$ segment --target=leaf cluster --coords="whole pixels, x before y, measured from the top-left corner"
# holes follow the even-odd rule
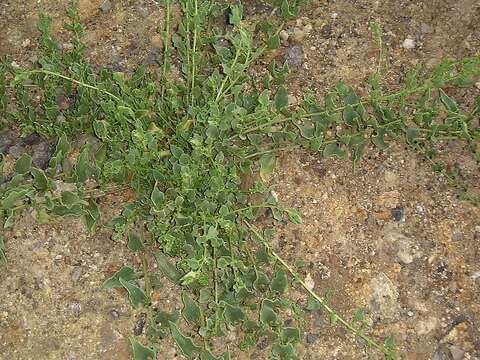
[[[166,0],[161,34],[164,39],[163,57],[156,69],[141,67],[129,74],[105,70],[96,71],[84,60],[83,29],[73,8],[69,13],[70,22],[65,28],[72,33],[73,49],[62,51],[51,36],[51,20],[45,15],[39,19],[41,57],[32,69],[13,69],[6,60],[0,66],[0,117],[26,134],[33,132],[58,139],[56,149],[46,169],[34,168],[31,156],[25,154],[15,161],[15,173],[0,186],[1,215],[4,227],[12,226],[16,214],[28,206],[34,208],[40,221],[49,221],[57,216],[82,216],[89,230],[94,231],[100,219],[97,199],[114,191],[132,190],[135,195],[118,216],[108,222],[113,241],[122,241],[143,259],[154,258],[162,275],[182,289],[183,311],[171,314],[152,309],[149,313],[148,333],[151,340],[170,334],[187,359],[228,359],[228,352],[215,357],[210,346],[213,338],[241,328],[244,335],[239,347],[246,350],[263,337],[271,341],[271,357],[278,359],[295,359],[295,344],[301,339],[299,326],[284,326],[282,318],[286,312],[293,313],[299,325],[304,309],[286,297],[288,286],[305,286],[288,280],[288,273],[298,280],[268,244],[273,232],[267,228],[261,236],[248,225],[266,213],[278,221],[288,220],[300,224],[302,219],[295,210],[284,208],[266,186],[275,169],[278,152],[301,148],[326,157],[350,158],[355,169],[369,145],[385,151],[390,141],[399,140],[423,150],[432,142],[444,138],[463,139],[478,158],[480,99],[469,109],[460,106],[450,93],[453,87],[470,87],[474,77],[480,74],[480,58],[444,61],[430,74],[422,77],[420,69],[411,72],[402,87],[389,94],[381,84],[380,71],[371,76],[369,93],[361,98],[353,88],[340,83],[320,100],[319,95],[307,94],[299,108],[290,107],[285,80],[288,68],[273,62],[262,77],[255,76],[251,68],[263,53],[278,45],[278,31],[272,23],[257,27],[244,20],[242,5],[231,6],[228,28],[218,27],[215,20],[223,7],[213,1],[183,0],[179,2],[183,16],[180,24],[172,24],[172,1]],[[126,265],[104,283],[104,288],[125,288],[133,307],[150,306],[152,270],[144,266],[140,272]],[[131,339],[135,359],[154,357],[155,351]],[[275,1],[285,16],[293,16],[300,2]],[[87,135],[91,142],[79,149],[72,144],[78,133]],[[192,329],[189,337],[178,329],[182,318]],[[245,178],[253,178],[254,186],[246,189],[241,186]],[[340,317],[343,325],[358,336],[356,329]],[[253,193],[264,193],[261,201],[253,202]],[[0,242],[0,261],[6,257]],[[386,353],[385,348],[372,346]]]

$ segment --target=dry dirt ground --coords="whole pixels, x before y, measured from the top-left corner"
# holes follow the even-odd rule
[[[480,209],[458,200],[457,194],[444,178],[433,174],[429,164],[408,149],[395,144],[383,154],[371,148],[355,175],[348,161],[325,160],[300,152],[284,154],[272,183],[281,201],[299,210],[304,219],[304,225],[278,224],[274,245],[289,262],[306,261],[301,273],[314,283],[316,292],[330,295],[332,307],[350,317],[358,309],[365,309],[371,335],[380,339],[390,334],[395,337],[401,352],[409,360],[480,359]],[[108,231],[102,230],[93,237],[88,235],[80,221],[72,219],[49,225],[38,225],[30,213],[26,212],[13,228],[5,232],[8,266],[0,271],[0,360],[7,360],[123,360],[131,357],[128,341],[141,314],[132,310],[124,293],[98,289],[103,280],[124,264],[137,264],[122,244],[110,242]],[[339,80],[361,87],[374,67],[376,53],[368,28],[368,21],[376,19],[384,28],[390,68],[388,75],[392,87],[401,80],[406,68],[420,63],[430,67],[447,56],[480,55],[480,2],[473,0],[357,0],[311,1],[302,11],[300,18],[285,24],[290,37],[272,57],[288,60],[292,66],[290,78],[292,102],[307,88],[320,95]],[[161,41],[155,30],[162,18],[161,8],[152,0],[125,1],[80,0],[80,15],[87,29],[88,55],[93,64],[123,71],[142,63],[152,64],[161,50]],[[19,65],[34,61],[38,33],[35,26],[37,14],[44,10],[54,18],[54,28],[64,46],[69,46],[61,28],[68,2],[64,0],[3,0],[0,4],[0,55],[8,55]],[[308,313],[303,343],[298,349],[300,359],[377,359],[381,357],[367,351],[340,327],[332,328],[321,312]],[[480,187],[479,167],[458,143],[446,143],[439,146],[443,159],[461,169],[472,186]],[[179,290],[165,285],[152,296],[156,306],[168,309],[180,308]],[[247,353],[232,352],[232,359],[268,359],[268,354],[261,344]],[[170,339],[161,340],[158,359],[181,358]],[[123,197],[110,196],[101,205],[106,218],[117,213]],[[262,16],[266,8],[248,3],[249,16]],[[305,305],[305,295],[292,289],[290,297]],[[406,39],[415,46],[409,49],[402,47]],[[238,334],[230,334],[227,340],[233,343]]]

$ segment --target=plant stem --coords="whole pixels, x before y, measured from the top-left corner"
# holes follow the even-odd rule
[[[290,145],[292,146],[288,146],[281,148],[275,148],[267,150],[257,152],[246,156],[244,159],[248,159],[256,157],[261,155],[270,153],[278,151],[282,151],[296,149],[300,147],[300,145]]]
[[[35,70],[31,70],[27,72],[30,73],[44,73],[42,74],[58,77],[76,84],[105,94],[111,97],[117,101],[119,102],[123,101],[120,98],[110,92],[88,84],[83,82],[61,74],[47,70],[41,69],[37,69]]]
[[[195,84],[196,68],[195,59],[196,61],[196,54],[198,31],[197,21],[198,13],[198,0],[194,0],[194,28],[193,35],[192,56],[192,67],[191,71],[192,75],[191,84],[191,104],[193,107],[194,99],[194,88]]]
[[[325,299],[316,293],[308,286],[285,260],[278,254],[274,251],[270,245],[256,229],[255,227],[245,220],[244,221],[245,225],[250,229],[265,247],[282,265],[290,274],[294,280],[298,282],[314,299],[318,301],[321,305],[329,314],[334,315],[341,324],[354,335],[365,341],[369,347],[373,348],[393,359],[392,351],[379,344],[375,341],[363,333],[353,325],[336,313],[336,311],[327,304]]]
[[[165,29],[164,28],[165,34],[163,41],[164,43],[163,54],[163,58],[164,56],[163,62],[162,77],[164,82],[166,82],[166,76],[168,64],[169,49],[170,37],[170,27],[171,5],[171,0],[166,0],[165,6],[166,10]],[[162,96],[164,95],[166,86],[162,83]]]

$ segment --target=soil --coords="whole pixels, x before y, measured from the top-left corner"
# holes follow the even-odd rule
[[[445,178],[434,174],[429,163],[410,150],[399,145],[393,145],[383,154],[371,148],[355,173],[349,161],[326,160],[300,151],[283,154],[272,184],[280,200],[301,213],[305,224],[277,223],[274,244],[279,253],[291,264],[303,259],[302,273],[320,294],[328,294],[332,306],[347,317],[353,317],[357,309],[364,309],[370,334],[379,340],[393,334],[404,359],[480,359],[480,209],[458,199],[458,194]],[[100,230],[95,236],[90,236],[79,219],[67,219],[57,223],[39,224],[27,210],[13,228],[4,232],[9,265],[0,271],[0,360],[43,360],[131,359],[129,337],[134,336],[134,323],[142,320],[142,311],[133,311],[124,292],[99,289],[102,282],[123,265],[140,266],[123,244],[110,241],[108,230]],[[319,96],[340,80],[361,88],[375,68],[377,52],[371,38],[368,24],[372,19],[381,24],[385,33],[389,87],[394,88],[401,82],[407,68],[420,64],[430,68],[444,58],[480,54],[480,3],[475,0],[312,1],[303,9],[299,18],[285,23],[289,37],[271,57],[289,60],[292,70],[288,81],[293,104],[307,88]],[[155,1],[99,0],[80,0],[80,15],[86,28],[87,55],[94,65],[126,72],[142,63],[152,65],[161,48],[161,40],[155,31],[162,19],[162,11]],[[65,47],[70,46],[62,28],[68,0],[4,0],[0,5],[0,56],[7,55],[20,66],[35,60],[37,31],[35,25],[38,12],[47,12],[54,20],[54,30]],[[380,359],[340,327],[331,327],[321,311],[308,312],[303,344],[297,348],[300,359]],[[473,187],[480,187],[480,168],[460,143],[441,143],[438,149],[446,162],[461,169],[463,175]],[[154,305],[165,310],[180,309],[180,291],[166,282],[152,294]],[[232,351],[232,359],[268,359],[268,353],[261,344],[248,352]],[[111,195],[101,205],[105,220],[117,213],[123,197]],[[161,340],[158,359],[182,358],[170,339]],[[305,294],[292,288],[289,296],[301,304],[306,304]],[[469,95],[459,92],[459,103],[480,95],[480,88]],[[252,7],[249,16],[264,16],[265,7]],[[234,343],[238,334],[229,334],[227,341]]]

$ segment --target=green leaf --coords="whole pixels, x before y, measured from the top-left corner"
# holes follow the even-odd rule
[[[61,204],[68,208],[72,208],[75,204],[76,205],[83,202],[82,201],[77,193],[74,193],[69,191],[65,191],[61,193]]]
[[[124,266],[118,271],[109,278],[105,280],[101,287],[101,288],[105,289],[114,288],[121,288],[122,284],[120,283],[119,278],[121,278],[127,281],[130,281],[136,279],[137,277],[134,270],[130,267]]]
[[[3,227],[5,228],[9,228],[9,227],[13,226],[14,222],[14,215],[15,215],[13,211],[7,211],[7,215],[5,220],[4,221]]]
[[[52,210],[52,211],[55,215],[62,216],[72,215],[73,216],[78,216],[85,215],[85,212],[83,208],[80,204],[76,204],[69,208],[65,206],[59,205],[55,205]]]
[[[298,328],[290,327],[286,327],[282,329],[282,331],[281,338],[283,343],[297,343],[300,339],[300,332]]]
[[[300,214],[295,210],[286,210],[288,216],[290,220],[291,221],[296,224],[302,224],[303,222],[303,221]]]
[[[155,322],[160,325],[160,326],[165,328],[169,328],[169,323],[171,322],[175,323],[179,318],[179,313],[176,311],[172,311],[174,312],[170,313],[163,311],[157,311],[155,315]]]
[[[381,150],[385,150],[389,148],[388,144],[384,141],[385,130],[381,128],[380,127],[377,131],[376,135],[372,136],[371,140],[374,145]]]
[[[151,194],[151,200],[154,206],[157,210],[161,209],[161,207],[163,204],[165,196],[163,192],[161,191],[155,186]]]
[[[21,157],[16,161],[15,166],[15,171],[19,174],[25,174],[29,172],[32,166],[32,160],[31,156],[25,153],[21,155]]]
[[[104,120],[98,120],[97,122],[96,120],[93,124],[94,131],[97,137],[102,140],[107,140],[108,138],[108,123]]]
[[[355,123],[355,118],[356,120],[359,116],[359,114],[354,110],[353,106],[349,104],[349,106],[348,104],[343,112],[343,119],[346,124],[350,126],[353,126]]]
[[[34,179],[34,186],[39,190],[47,190],[49,187],[49,182],[44,171],[41,169],[35,168],[31,168],[31,170],[30,171]]]
[[[243,310],[241,308],[232,306],[226,303],[225,307],[224,312],[223,314],[226,321],[231,324],[236,324],[245,320],[245,314]]]
[[[7,196],[2,201],[2,208],[5,209],[9,209],[15,206],[16,202],[24,198],[24,197],[28,192],[29,191],[24,189],[22,190],[18,190],[10,191]]]
[[[63,157],[64,156],[67,155],[71,150],[71,146],[65,133],[62,133],[62,134],[59,139],[56,148],[56,154],[57,154],[61,153]]]
[[[84,208],[85,213],[84,216],[85,223],[87,228],[91,234],[95,234],[97,224],[100,219],[100,212],[97,205],[94,200],[91,200]]]
[[[331,313],[330,316],[330,321],[332,326],[335,326],[337,324],[338,320],[338,315],[335,313]]]
[[[302,136],[303,137],[310,140],[311,138],[312,140],[315,136],[315,127],[309,126],[300,126],[300,132]]]
[[[262,272],[258,272],[257,277],[254,283],[254,288],[259,291],[264,291],[269,288],[268,287],[270,283],[270,281],[266,274]]]
[[[182,314],[186,321],[192,325],[201,326],[203,321],[202,312],[199,306],[188,294],[184,292],[182,296],[183,304],[184,302],[184,307],[182,311]]]
[[[131,347],[132,345],[133,360],[156,360],[156,352],[152,349],[144,346],[140,343],[134,338],[130,336]]]
[[[262,155],[259,160],[260,164],[260,176],[263,181],[268,181],[269,176],[272,174],[275,168],[276,164],[276,158],[274,154],[272,153],[268,153]]]
[[[204,348],[200,354],[200,359],[203,360],[229,360],[228,353],[224,353],[226,354],[220,357],[216,357],[212,354],[210,350]]]
[[[293,345],[289,343],[289,344],[284,345],[280,344],[275,344],[272,348],[272,353],[277,356],[282,360],[291,360],[296,359]]]
[[[91,174],[90,175],[91,170],[89,164],[89,160],[90,146],[85,146],[79,155],[75,166],[75,175],[76,181],[80,183],[84,182],[89,178]]]
[[[347,156],[345,150],[341,149],[338,143],[330,143],[325,146],[323,153],[324,158],[325,157],[329,157],[334,156],[343,159]]]
[[[309,296],[308,301],[306,308],[307,311],[315,311],[320,309],[321,308],[321,304],[318,300],[311,296]]]
[[[119,281],[122,286],[127,290],[129,297],[131,303],[134,308],[137,308],[142,305],[147,305],[149,301],[149,300],[147,296],[142,289],[141,289],[136,285],[131,282],[126,280],[121,277],[119,277]]]
[[[354,321],[358,322],[362,322],[365,318],[365,315],[364,310],[360,309],[358,310],[357,310],[354,317]]]
[[[384,344],[386,348],[392,351],[396,349],[396,342],[394,337],[392,336],[388,336],[385,340]]]
[[[179,159],[184,153],[182,149],[174,145],[171,145],[170,148],[171,153],[174,158]]]
[[[458,112],[459,110],[458,106],[454,99],[453,99],[446,94],[443,89],[440,88],[439,91],[441,101],[443,104],[446,110],[450,112]]]
[[[414,128],[408,128],[406,131],[406,139],[409,144],[412,145],[414,144],[417,137],[418,131],[418,129]]]
[[[287,107],[288,105],[288,94],[284,86],[279,86],[274,98],[274,102],[277,109],[277,110],[281,110]]]
[[[273,278],[270,286],[272,291],[275,291],[281,294],[285,292],[287,288],[288,284],[287,278],[285,272],[282,268],[278,268]]]
[[[200,352],[200,348],[196,346],[193,342],[191,338],[184,336],[178,329],[175,323],[171,322],[169,323],[172,337],[177,345],[181,350],[184,356],[188,359],[193,359],[196,354]]]
[[[231,10],[229,19],[231,24],[236,26],[240,25],[243,15],[243,6],[241,5],[232,5],[230,8]]]
[[[273,309],[273,307],[270,300],[263,300],[262,305],[260,313],[260,321],[265,324],[274,325],[277,321],[277,315]]]
[[[6,248],[4,242],[4,237],[0,235],[0,266],[6,265],[7,263],[6,252]]]
[[[163,274],[170,280],[175,283],[179,283],[181,278],[183,277],[183,273],[179,271],[175,265],[170,262],[168,258],[164,254],[160,252],[155,252],[154,256],[159,267]]]
[[[267,47],[270,49],[276,49],[280,47],[281,43],[279,35],[276,34],[272,36],[267,40]]]
[[[139,236],[133,233],[129,233],[128,235],[128,239],[127,246],[131,251],[136,252],[143,249],[143,244]]]

